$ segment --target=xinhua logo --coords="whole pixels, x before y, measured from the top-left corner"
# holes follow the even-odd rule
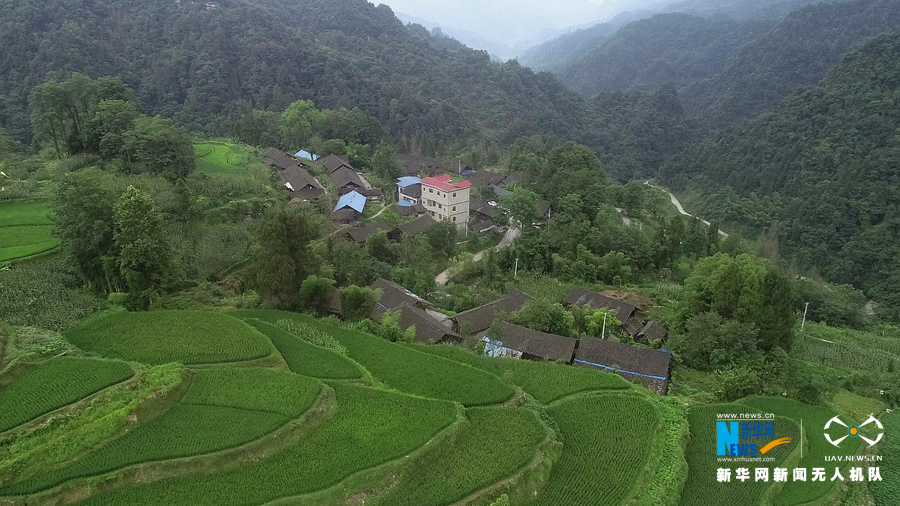
[[[846,425],[837,415],[827,422],[825,426],[825,438],[834,446],[839,447],[842,442],[848,438],[859,438],[867,442],[870,447],[878,443],[884,436],[882,423],[872,415],[863,423],[858,425]],[[872,423],[881,431],[874,440],[861,435],[861,428]],[[837,439],[833,439],[827,431],[830,429],[833,424],[837,424],[846,427],[848,433]]]
[[[753,456],[765,454],[776,447],[791,442],[791,438],[775,438],[775,421],[760,422],[716,421],[717,441],[717,456]]]

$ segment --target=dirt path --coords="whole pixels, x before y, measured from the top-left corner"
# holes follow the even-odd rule
[[[683,206],[676,196],[668,189],[664,187],[655,185],[650,185],[649,180],[644,183],[653,187],[662,189],[667,192],[673,205],[675,206],[681,215],[691,217],[695,217],[689,213],[685,210]],[[723,237],[728,237],[729,234],[725,232],[720,229],[719,234]],[[708,226],[712,224],[708,221],[698,217],[701,221],[703,223]]]
[[[491,249],[500,250],[511,245],[514,240],[521,234],[521,230],[514,228],[510,228],[503,237],[498,245],[494,247],[487,250],[482,250],[474,255],[471,261],[474,262],[478,262],[482,260],[487,251]],[[439,286],[445,286],[449,279],[450,271],[454,268],[450,268],[440,273],[435,279],[436,284]]]
[[[336,230],[331,234],[333,238],[341,232],[348,229],[353,227],[356,223],[352,223],[343,226]],[[392,206],[390,205],[384,205],[380,211],[375,215],[367,221],[371,221],[374,220],[380,216]]]

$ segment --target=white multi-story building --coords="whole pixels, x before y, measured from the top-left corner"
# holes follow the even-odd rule
[[[469,219],[470,201],[470,190],[473,184],[469,181],[464,181],[453,183],[451,175],[441,175],[441,176],[422,178],[422,186],[421,203],[425,208],[429,216],[437,220],[447,220],[452,222],[462,229],[466,227]]]

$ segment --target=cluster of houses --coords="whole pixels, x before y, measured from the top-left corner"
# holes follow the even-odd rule
[[[399,311],[401,328],[416,327],[416,342],[422,343],[462,345],[466,335],[485,343],[485,354],[489,356],[538,361],[551,361],[581,367],[603,370],[617,374],[629,381],[637,382],[660,395],[666,395],[668,388],[672,355],[667,351],[634,346],[622,343],[615,339],[603,339],[592,337],[573,338],[540,332],[503,321],[504,316],[520,309],[532,298],[528,295],[515,289],[501,299],[450,317],[431,309],[431,303],[399,285],[384,279],[379,279],[369,287],[383,292],[380,300],[370,317],[379,322],[386,311]],[[640,310],[633,305],[576,286],[565,299],[565,306],[586,306],[596,309],[612,309],[623,323],[621,330],[633,336],[636,342],[660,345],[666,338],[666,329],[657,323],[645,320]],[[340,300],[336,297],[332,309],[336,314],[340,314]],[[491,332],[492,327],[500,332]]]

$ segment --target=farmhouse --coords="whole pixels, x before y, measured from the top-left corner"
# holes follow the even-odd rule
[[[381,231],[390,231],[391,227],[382,221],[376,221],[359,228],[353,229],[347,233],[347,239],[352,242],[359,244],[365,243],[368,239],[370,237]]]
[[[469,199],[470,189],[472,185],[469,181],[453,182],[450,174],[441,176],[424,178],[422,182],[422,203],[425,207],[429,215],[438,220],[446,220],[456,224],[458,228],[466,228],[469,218]]]
[[[495,223],[494,217],[499,215],[495,208],[496,203],[485,202],[480,200],[472,199],[470,202],[470,221],[469,226],[471,230],[481,233],[484,233],[498,228]],[[504,227],[500,227],[500,231],[503,231]]]
[[[514,288],[507,296],[482,306],[458,313],[453,318],[453,328],[457,333],[473,335],[481,333],[489,329],[491,325],[503,315],[521,309],[532,297]]]
[[[670,376],[671,355],[666,352],[635,347],[612,340],[587,337],[581,339],[575,357],[575,365],[587,368],[596,368],[614,372],[629,381],[637,381],[656,393],[660,395],[666,395]]]
[[[396,228],[387,234],[392,241],[401,242],[404,237],[417,235],[429,226],[436,223],[430,216],[424,215],[419,218],[411,222]]]
[[[644,325],[641,330],[635,334],[635,341],[641,343],[652,343],[663,342],[667,336],[667,329],[658,323],[651,320]]]
[[[269,148],[265,153],[266,162],[277,170],[281,178],[284,185],[289,191],[291,199],[306,201],[314,200],[325,193],[324,187],[313,177],[309,173],[300,163],[292,158],[288,155],[274,148]]]
[[[408,202],[404,201],[400,201],[394,209],[397,214],[401,216],[413,216],[420,217],[425,215],[426,211],[424,207],[420,204],[412,204]]]
[[[344,166],[342,166],[334,171],[329,173],[329,177],[337,189],[339,195],[343,195],[355,191],[361,194],[365,192],[367,186],[358,173]]]
[[[404,175],[409,176],[418,176],[423,174],[427,176],[435,176],[446,171],[444,163],[437,159],[414,155],[403,155],[398,157],[398,164],[401,168]]]
[[[392,311],[401,309],[404,305],[422,308],[427,307],[427,301],[398,284],[383,278],[380,278],[370,285],[370,288],[374,290],[381,290],[382,294],[376,309],[377,316],[379,320],[381,314],[388,310]]]
[[[342,223],[350,223],[359,219],[362,215],[366,202],[366,198],[355,190],[342,196],[334,209],[332,215],[332,220]]]
[[[400,308],[401,315],[399,323],[401,328],[405,330],[411,326],[415,326],[416,336],[415,341],[419,343],[434,344],[460,344],[461,340],[459,335],[433,317],[425,310],[416,306],[405,305]]]
[[[572,361],[577,341],[571,338],[540,332],[524,327],[504,322],[497,323],[501,336],[495,340],[484,334],[481,340],[486,343],[485,354],[491,356],[499,356],[537,361],[547,360],[568,363]]]
[[[354,172],[357,172],[355,168],[350,164],[348,159],[334,154],[331,154],[321,160],[321,164],[328,170],[329,174],[333,173],[343,167],[344,167]]]
[[[402,203],[404,202],[415,205],[420,203],[422,192],[421,178],[413,176],[406,176],[404,177],[398,178],[397,189],[398,202]]]
[[[564,299],[565,307],[578,306],[587,306],[593,309],[610,309],[615,311],[619,320],[625,324],[634,315],[638,308],[625,302],[614,299],[581,287],[574,287]]]
[[[471,182],[473,187],[478,188],[488,186],[502,186],[504,179],[508,176],[492,172],[482,170],[469,173],[466,178]]]
[[[318,156],[306,150],[301,150],[294,154],[294,157],[301,160],[316,161],[320,158]]]

